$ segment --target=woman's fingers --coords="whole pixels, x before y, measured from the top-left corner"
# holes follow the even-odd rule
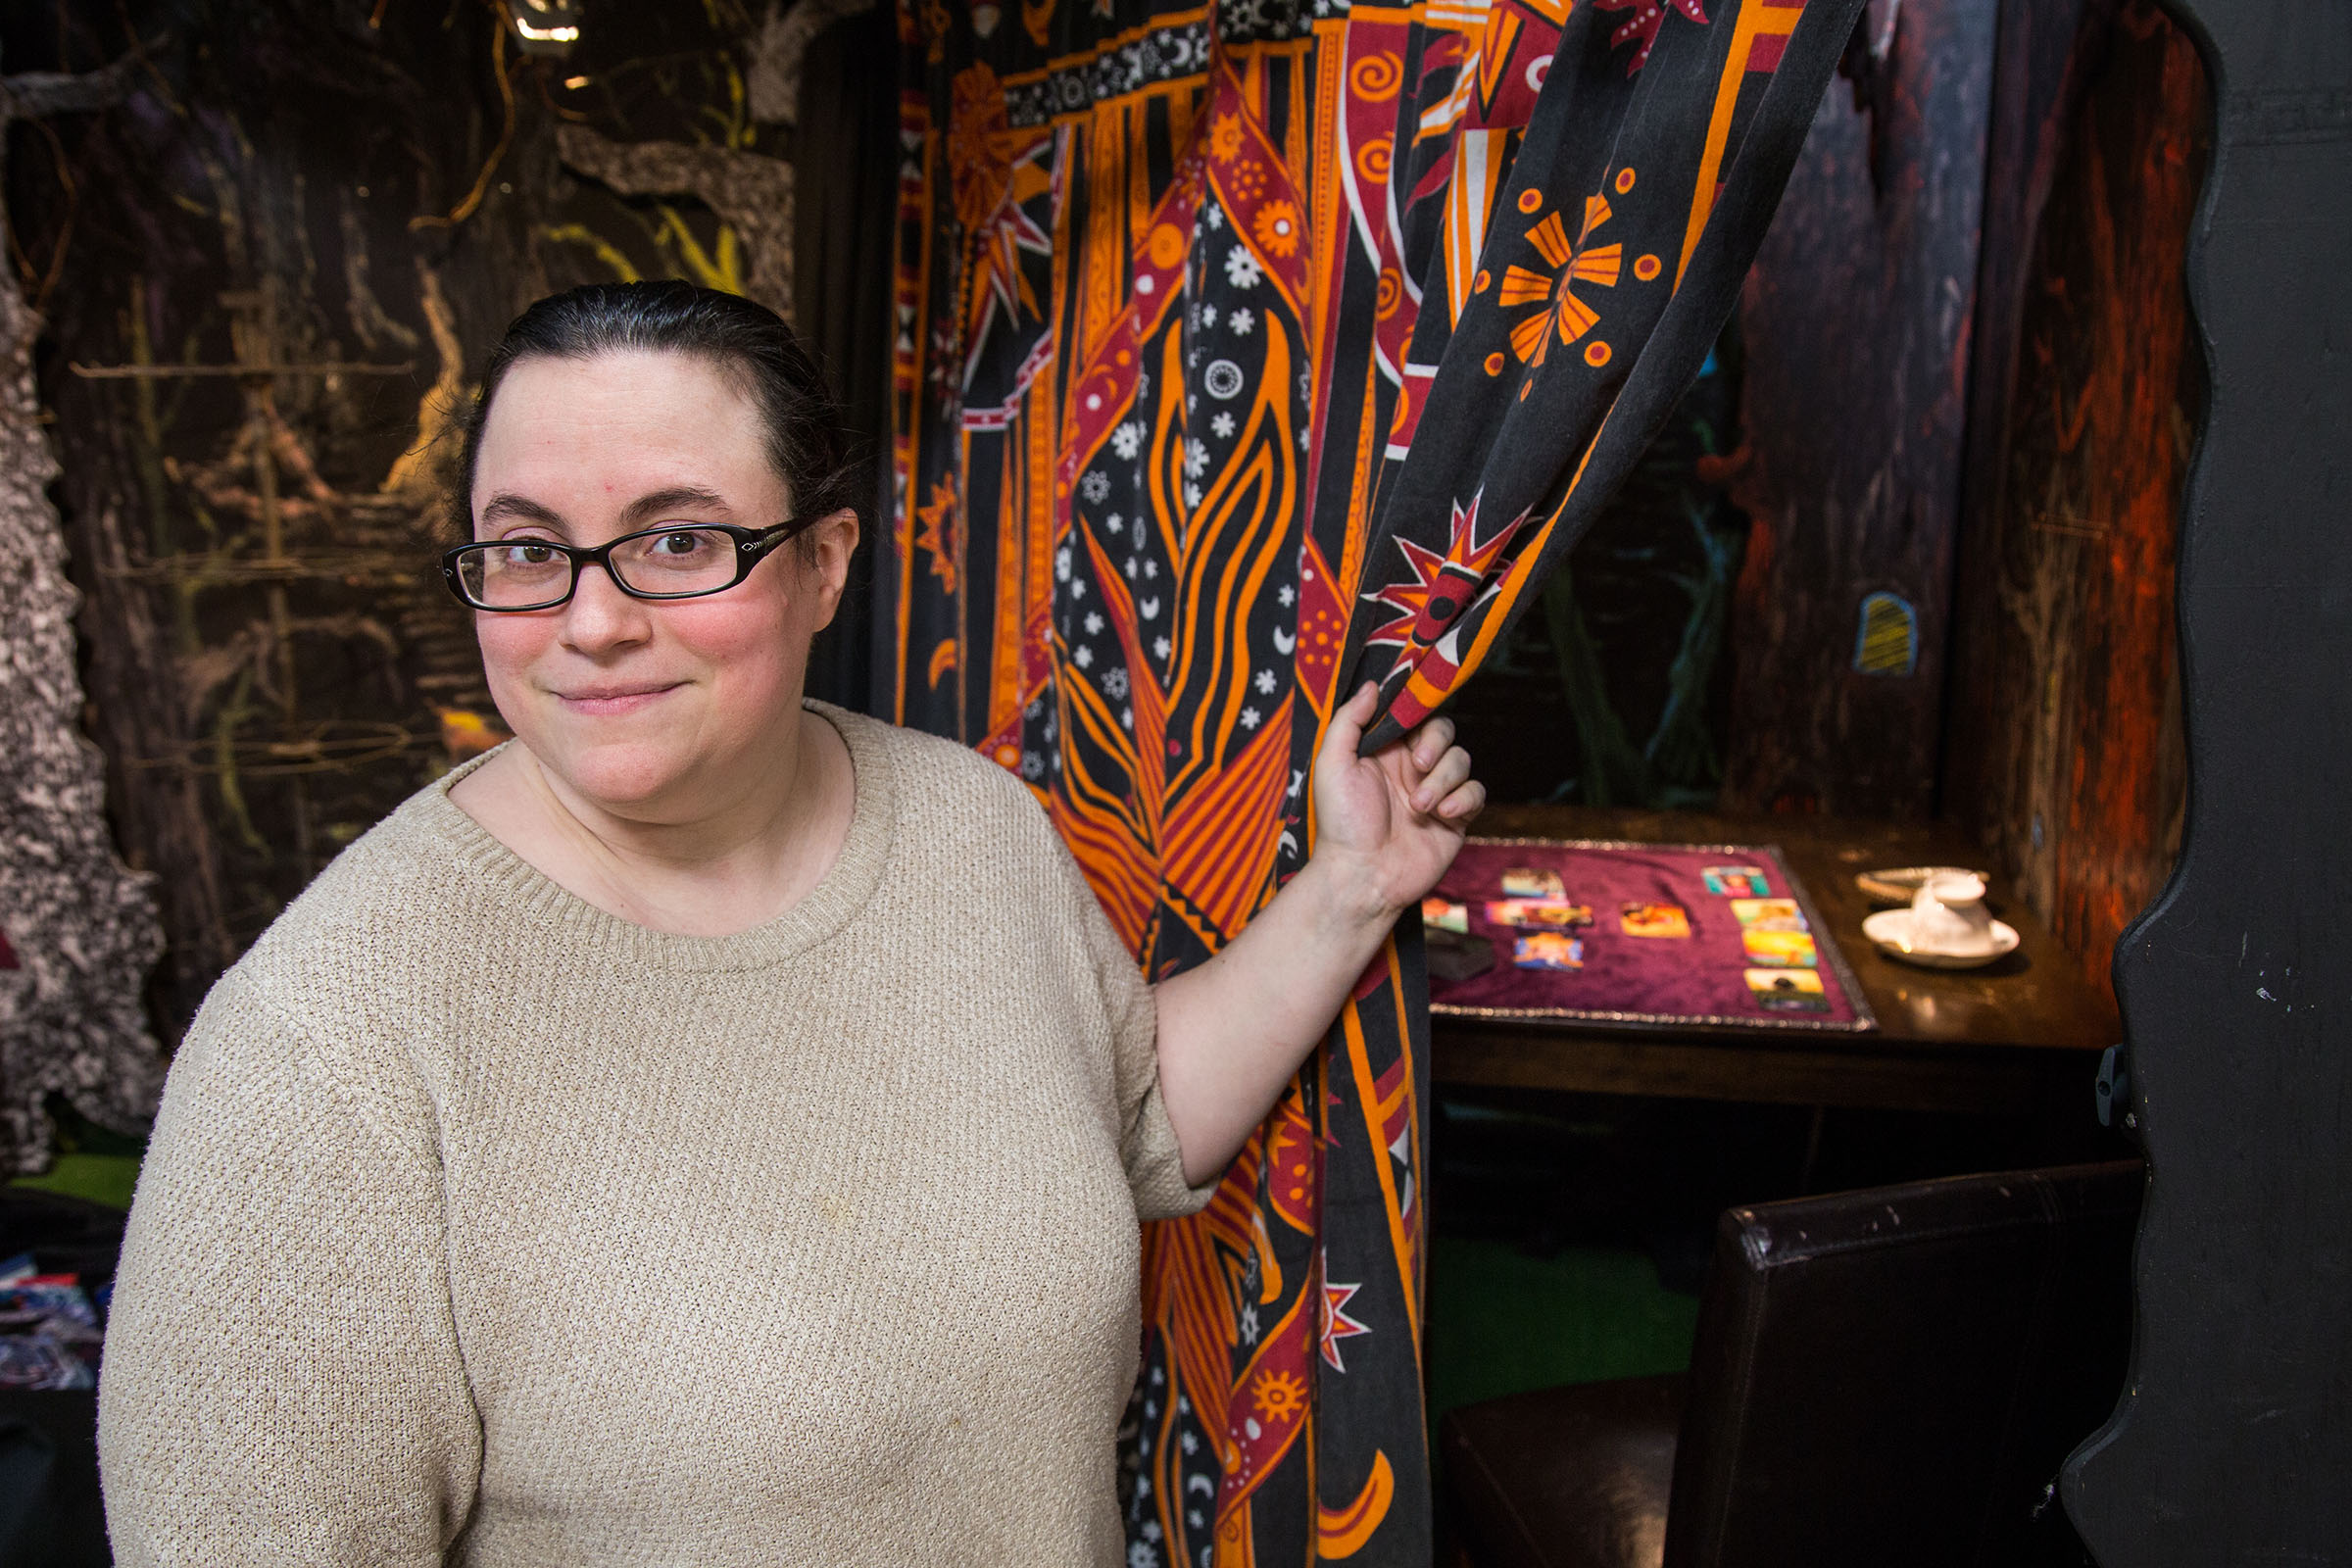
[[[1440,756],[1413,789],[1412,799],[1415,809],[1425,812],[1432,810],[1471,778],[1471,760],[1465,749],[1450,747]]]
[[[1376,709],[1378,687],[1367,679],[1346,703],[1334,709],[1321,745],[1334,757],[1343,760],[1353,758]]]
[[[1455,725],[1449,717],[1441,715],[1427,720],[1413,732],[1408,742],[1409,750],[1417,769],[1425,773],[1434,768],[1451,745],[1455,734]]]
[[[1479,814],[1486,803],[1486,790],[1484,784],[1471,779],[1457,787],[1441,802],[1435,814],[1458,825],[1465,825]]]

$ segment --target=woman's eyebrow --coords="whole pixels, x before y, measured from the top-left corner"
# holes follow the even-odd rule
[[[564,519],[552,509],[530,498],[508,492],[494,494],[481,508],[477,515],[477,526],[485,527],[495,522],[514,520],[540,523],[560,530],[564,527]]]
[[[619,518],[623,532],[665,520],[680,508],[726,513],[732,512],[723,497],[711,490],[697,486],[678,486],[648,493],[630,504],[622,513]]]

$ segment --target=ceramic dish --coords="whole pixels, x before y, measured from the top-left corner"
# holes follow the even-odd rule
[[[1982,967],[2015,952],[2021,939],[2014,927],[1996,919],[1991,924],[1993,946],[1989,952],[1972,955],[1955,955],[1911,948],[1909,941],[1912,909],[1905,907],[1880,911],[1864,918],[1863,933],[1881,952],[1890,957],[1920,966],[1952,969]]]
[[[1937,874],[1956,872],[1977,876],[1982,880],[1989,881],[1984,873],[1955,866],[1911,866],[1879,869],[1856,873],[1855,880],[1857,888],[1875,903],[1886,905],[1908,905],[1922,885]]]

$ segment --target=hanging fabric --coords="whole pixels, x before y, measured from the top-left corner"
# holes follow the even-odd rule
[[[1322,0],[900,1],[904,80],[896,268],[892,516],[877,556],[876,710],[975,746],[1036,789],[1146,972],[1158,979],[1200,962],[1237,933],[1312,846],[1305,773],[1325,717],[1357,680],[1383,682],[1376,746],[1435,711],[1475,668],[1629,468],[1699,368],[1734,300],[1862,0],[1436,0],[1394,6]],[[1339,1560],[1426,1565],[1431,1551],[1421,1360],[1428,1012],[1418,935],[1409,918],[1202,1214],[1147,1230],[1144,1367],[1121,1445],[1131,1568]]]

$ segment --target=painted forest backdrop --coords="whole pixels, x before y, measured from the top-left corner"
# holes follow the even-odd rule
[[[889,30],[833,0],[811,0],[788,17],[726,0],[601,13],[568,58],[525,57],[498,6],[387,0],[312,4],[165,0],[140,6],[13,7],[0,30],[0,66],[85,72],[126,58],[118,108],[20,124],[10,143],[11,262],[47,328],[36,367],[66,473],[57,490],[81,594],[88,730],[105,750],[116,828],[130,862],[151,872],[169,947],[151,997],[167,1034],[182,1027],[213,979],[338,850],[431,775],[500,737],[466,619],[424,568],[444,531],[448,419],[506,321],[541,294],[594,278],[675,275],[744,292],[802,319],[866,432],[879,421],[881,287],[857,266],[858,240],[886,248],[884,203],[865,198],[860,177],[887,169]],[[858,701],[862,637],[836,636],[814,677],[826,694]],[[824,157],[795,169],[803,110],[823,127]]]

